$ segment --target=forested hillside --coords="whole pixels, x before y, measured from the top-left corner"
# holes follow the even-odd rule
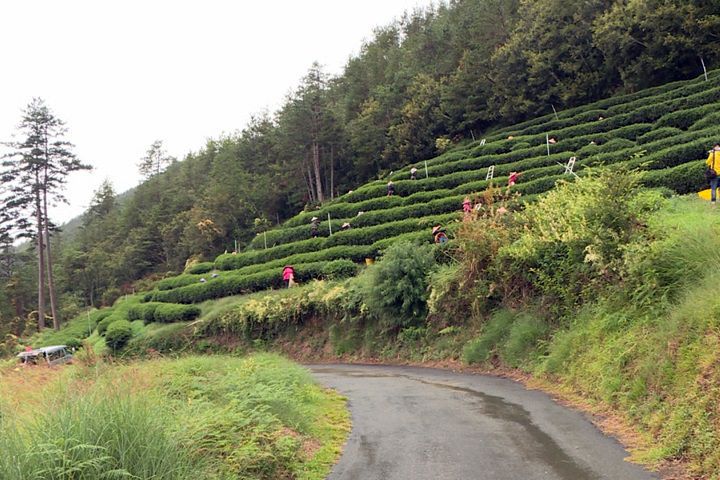
[[[218,137],[161,172],[148,172],[148,178],[119,206],[110,183],[99,189],[76,235],[55,234],[52,240],[64,319],[84,305],[111,304],[120,294],[133,291],[135,282],[152,274],[183,270],[188,258],[211,260],[223,252],[246,248],[256,235],[306,209],[313,209],[372,180],[383,179],[406,166],[433,157],[496,132],[503,126],[557,111],[561,120],[569,108],[613,95],[630,93],[671,81],[698,77],[704,66],[717,67],[720,56],[720,16],[713,1],[650,0],[565,2],[559,1],[478,0],[448,2],[431,9],[409,13],[389,25],[379,27],[337,77],[327,76],[320,65],[313,65],[277,112],[260,114],[235,134]],[[34,305],[33,273],[37,270],[31,253],[14,253],[6,237],[0,267],[0,333],[22,331]],[[454,167],[433,166],[433,175],[450,175]],[[607,143],[603,149],[609,154],[630,146]],[[537,155],[513,145],[519,160]],[[527,147],[541,148],[533,136]],[[660,116],[632,123],[656,122]],[[640,133],[626,140],[636,142]]]

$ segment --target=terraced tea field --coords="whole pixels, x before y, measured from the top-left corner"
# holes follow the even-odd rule
[[[159,302],[188,303],[281,286],[280,270],[286,264],[294,265],[298,281],[353,275],[357,263],[376,256],[391,243],[404,239],[431,242],[431,227],[437,224],[448,225],[460,219],[463,199],[483,191],[492,183],[504,186],[511,171],[522,172],[514,189],[525,202],[550,189],[561,179],[572,181],[573,176],[564,172],[570,157],[576,157],[574,172],[581,176],[588,168],[604,165],[621,165],[642,170],[645,185],[667,187],[681,194],[701,189],[704,185],[703,164],[707,151],[720,137],[720,71],[710,72],[708,82],[702,77],[689,81],[677,82],[627,95],[615,97],[490,132],[484,139],[456,147],[432,159],[402,168],[383,179],[368,183],[312,211],[302,212],[279,227],[258,236],[243,253],[220,255],[215,261],[196,265],[188,273],[158,282],[156,290],[147,294],[144,299]],[[321,219],[317,238],[312,238],[310,223],[313,216]],[[393,180],[396,195],[387,196],[387,180]],[[410,168],[418,168],[418,180],[410,180]],[[489,168],[494,169],[494,179],[486,180]],[[346,221],[352,227],[348,230],[340,230]],[[556,143],[548,143],[549,138],[556,138]],[[212,276],[208,273],[214,269],[219,270]]]

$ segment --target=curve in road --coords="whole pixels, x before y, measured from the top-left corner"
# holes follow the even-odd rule
[[[559,405],[544,393],[527,389],[514,381],[483,375],[461,374],[443,370],[409,367],[350,365],[316,365],[310,367],[318,381],[348,396],[353,428],[340,460],[328,478],[332,480],[517,480],[647,480],[659,478],[639,467],[624,461],[627,453],[617,441],[601,432],[582,414]]]

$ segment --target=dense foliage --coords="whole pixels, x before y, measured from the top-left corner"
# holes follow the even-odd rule
[[[209,141],[206,145],[173,164],[156,141],[142,160],[149,179],[127,195],[116,197],[110,185],[102,185],[76,232],[54,246],[60,255],[57,282],[65,292],[60,304],[110,305],[120,294],[133,291],[132,283],[153,273],[184,270],[186,260],[211,260],[219,253],[244,247],[288,243],[291,233],[262,233],[306,206],[325,201],[322,213],[333,213],[333,230],[362,210],[416,205],[443,199],[421,215],[450,212],[455,198],[484,189],[484,172],[472,171],[493,164],[508,164],[497,176],[502,183],[512,168],[527,171],[526,178],[545,176],[556,162],[565,162],[571,153],[596,155],[597,162],[614,163],[642,150],[658,155],[651,168],[675,167],[679,154],[669,158],[659,153],[673,145],[672,127],[702,144],[704,129],[715,127],[714,113],[691,110],[716,102],[716,93],[698,86],[681,92],[672,85],[648,92],[644,88],[701,74],[701,58],[709,68],[717,67],[720,45],[716,33],[720,20],[712,2],[669,0],[562,2],[555,0],[456,0],[407,14],[391,24],[378,28],[338,77],[330,78],[315,64],[277,112],[257,116],[242,131]],[[5,326],[13,317],[17,326],[34,307],[24,287],[0,289],[0,309]],[[440,155],[428,163],[430,179],[410,185],[404,166]],[[407,211],[398,210],[357,220],[357,226],[369,226],[406,218]],[[541,160],[544,136],[549,129],[561,139],[552,156]],[[672,183],[687,191],[693,184],[674,175],[652,177],[654,184]],[[454,144],[486,136],[489,144],[466,151],[454,151]],[[628,91],[631,97],[612,98],[567,115],[569,107]],[[377,198],[390,175],[403,198]],[[346,199],[368,201],[363,207],[326,201],[355,188]],[[527,194],[546,190],[554,182],[544,179],[522,187]],[[297,217],[292,239],[303,239],[305,217]],[[546,116],[494,132],[498,127],[539,115]],[[383,182],[357,187],[379,177]],[[664,138],[672,140],[667,144],[652,144]]]

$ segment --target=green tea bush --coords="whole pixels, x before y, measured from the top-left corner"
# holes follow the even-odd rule
[[[142,356],[148,354],[148,352],[173,353],[177,353],[192,349],[195,351],[199,350],[195,344],[196,339],[193,334],[193,328],[184,323],[175,323],[173,324],[154,324],[154,328],[148,328],[143,331],[139,335],[133,336],[124,349],[125,354],[133,356]]]
[[[675,167],[658,170],[654,170],[643,172],[641,178],[643,185],[650,187],[666,187],[680,194],[685,194],[699,191],[709,187],[704,175],[705,169],[705,160],[698,160],[679,165]]]
[[[216,261],[216,266],[223,270],[236,270],[243,267],[279,259],[283,259],[296,254],[320,251],[331,247],[357,245],[355,246],[370,245],[379,240],[430,227],[438,223],[446,223],[456,218],[456,212],[437,215],[431,215],[419,218],[413,218],[362,228],[356,228],[345,231],[340,231],[327,238],[318,238],[305,240],[262,250],[254,250],[241,253],[236,255],[226,254],[219,256]],[[362,259],[366,256],[363,251]]]
[[[608,141],[608,142],[598,146],[595,153],[600,153],[613,152],[619,150],[623,150],[630,149],[636,146],[635,142],[622,138],[616,138]]]
[[[121,349],[125,346],[132,336],[132,327],[130,322],[126,320],[118,320],[109,324],[105,333],[105,342],[112,350],[117,351]]]
[[[672,127],[663,127],[652,130],[638,138],[638,144],[642,145],[653,142],[657,140],[673,137],[677,135],[681,135],[683,133],[680,129]]]
[[[182,274],[177,276],[164,279],[156,282],[155,287],[159,290],[168,290],[195,283],[199,282],[203,278],[208,279],[212,277],[204,274]]]
[[[142,320],[146,323],[149,323],[155,320],[154,319],[155,309],[162,304],[158,303],[141,303],[130,307],[127,312],[127,316],[128,320],[132,321],[137,320]]]
[[[355,263],[349,260],[338,259],[333,261],[327,262],[322,271],[322,277],[331,280],[350,277],[355,275],[357,273],[358,267]]]
[[[694,123],[689,129],[690,131],[703,130],[710,128],[717,128],[718,125],[720,125],[720,112],[716,106],[716,111],[707,115],[703,118]]]
[[[714,110],[716,111],[718,107],[713,105],[708,105],[669,113],[660,118],[656,123],[656,127],[672,127],[683,130],[686,130],[698,121]]]
[[[145,297],[147,301],[184,304],[197,303],[207,300],[273,288],[279,288],[283,286],[282,277],[282,268],[272,268],[252,274],[243,275],[239,273],[231,272],[223,276],[200,283],[177,288],[172,290],[151,292]],[[336,278],[346,273],[354,273],[351,260],[339,260],[335,262],[317,262],[294,265],[296,281],[301,282],[324,278],[328,274]]]
[[[526,149],[531,147],[530,143],[526,142],[517,142],[511,149],[511,151],[515,151],[523,149]]]
[[[201,274],[209,272],[214,269],[214,262],[202,262],[193,265],[187,269],[185,273],[190,274]]]
[[[193,320],[201,315],[201,311],[198,307],[187,305],[161,303],[154,308],[153,321],[161,323],[170,323]]]
[[[98,334],[105,335],[107,329],[109,325],[117,321],[122,320],[126,320],[121,315],[114,313],[101,320],[98,324],[97,327]]]

